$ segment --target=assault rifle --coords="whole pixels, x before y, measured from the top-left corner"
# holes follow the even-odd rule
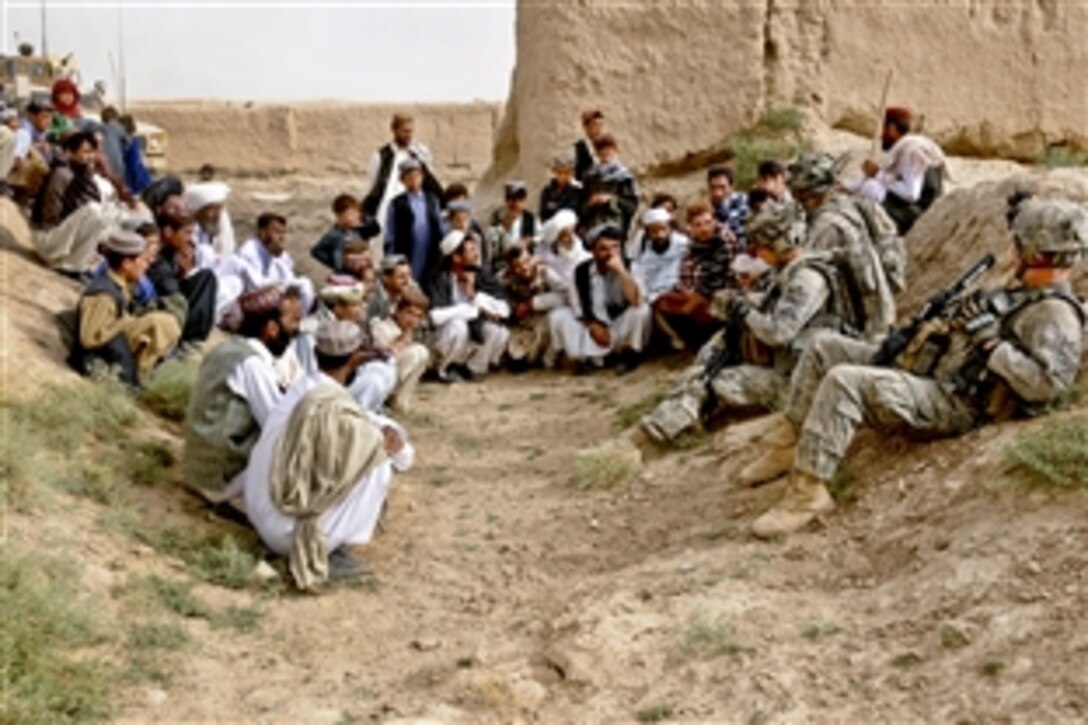
[[[928,299],[924,306],[916,313],[905,327],[895,329],[887,336],[874,356],[872,362],[876,366],[891,366],[909,346],[923,324],[943,315],[949,306],[960,298],[966,290],[974,284],[979,278],[993,267],[996,261],[993,254],[988,253],[949,287],[942,290]]]

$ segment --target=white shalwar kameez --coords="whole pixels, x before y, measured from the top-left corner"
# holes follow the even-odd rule
[[[928,137],[917,134],[908,134],[899,139],[888,153],[881,166],[881,170],[871,178],[855,179],[845,184],[846,188],[876,203],[883,203],[888,193],[892,193],[902,201],[913,204],[919,201],[923,190],[926,172],[933,167],[947,168],[947,160],[941,147]]]
[[[272,256],[257,238],[249,238],[236,253],[223,262],[224,273],[236,276],[242,280],[244,293],[272,284],[299,288],[303,311],[308,312],[312,307],[315,296],[313,284],[309,279],[296,274],[294,270],[294,261],[286,251],[277,257]]]
[[[618,276],[614,274],[602,275],[591,261],[590,291],[594,317],[608,326],[611,340],[609,346],[601,346],[594,341],[582,319],[583,315],[576,287],[571,290],[571,306],[558,309],[552,312],[549,319],[553,344],[571,360],[593,359],[598,362],[610,353],[625,351],[641,352],[649,341],[652,328],[652,310],[645,302],[634,306],[628,305],[624,311],[613,320],[608,312],[608,303],[619,304],[624,300]]]
[[[272,501],[270,480],[272,463],[276,447],[295,406],[308,392],[321,383],[338,384],[323,373],[303,377],[285,395],[278,406],[274,409],[251,454],[249,464],[243,474],[246,515],[267,547],[278,555],[286,556],[290,554],[296,522],[294,518],[283,514]],[[402,450],[366,474],[343,500],[322,515],[320,524],[330,552],[346,545],[363,545],[372,540],[394,473],[410,470],[414,459],[414,451],[403,428],[393,420],[368,411],[369,418],[379,428],[390,427],[398,433],[404,442]]]
[[[471,339],[469,323],[485,312],[501,319],[509,317],[510,311],[508,303],[480,291],[470,301],[454,283],[452,305],[433,309],[430,314],[431,320],[437,329],[434,344],[439,372],[444,372],[450,364],[464,364],[475,375],[485,375],[491,366],[499,364],[506,350],[510,336],[509,330],[503,325],[488,321],[482,322],[482,342],[476,342]]]

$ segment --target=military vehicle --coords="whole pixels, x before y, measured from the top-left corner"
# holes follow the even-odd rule
[[[34,99],[49,100],[54,82],[66,77],[81,87],[80,75],[72,54],[63,57],[34,55],[31,47],[23,45],[19,55],[0,55],[0,99],[6,105],[22,109]],[[156,172],[165,172],[167,164],[168,137],[165,130],[153,124],[136,120],[136,137],[142,140],[145,160],[149,168]],[[100,113],[105,104],[104,84],[97,82],[89,92],[81,92],[81,104],[86,120],[100,122]]]

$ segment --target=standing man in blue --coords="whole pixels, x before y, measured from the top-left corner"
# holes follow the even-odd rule
[[[390,204],[385,225],[384,250],[386,255],[403,255],[409,262],[414,280],[423,288],[427,288],[441,258],[439,248],[443,235],[440,202],[437,196],[424,188],[424,172],[422,163],[413,157],[401,162],[398,169],[405,191],[395,197]]]

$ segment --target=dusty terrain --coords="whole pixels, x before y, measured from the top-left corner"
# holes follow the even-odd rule
[[[113,717],[122,721],[325,722],[395,721],[502,722],[1071,722],[1088,720],[1088,555],[1088,498],[1082,493],[1030,486],[1006,453],[1026,431],[1055,429],[1085,413],[1080,406],[1031,423],[987,428],[954,441],[925,444],[862,435],[836,488],[841,507],[817,527],[780,543],[751,540],[746,525],[777,498],[782,483],[755,490],[738,489],[732,475],[754,456],[763,419],[737,420],[669,456],[651,457],[631,481],[610,487],[579,487],[578,451],[621,436],[637,410],[663,391],[681,360],[665,360],[620,380],[607,373],[586,380],[536,373],[452,388],[426,386],[416,412],[405,420],[419,452],[417,468],[396,481],[379,539],[363,553],[377,575],[360,587],[337,587],[317,597],[252,586],[237,591],[200,582],[192,592],[210,607],[255,607],[261,615],[251,632],[210,626],[205,619],[163,611],[130,593],[145,576],[194,581],[193,568],[111,525],[112,506],[57,492],[4,512],[8,549],[67,560],[79,567],[79,599],[111,636],[86,653],[123,672],[132,670],[131,627],[164,620],[188,635],[186,644],[157,656],[150,676],[117,676],[112,686]],[[64,368],[51,314],[75,301],[76,287],[36,265],[22,246],[8,238],[0,252],[4,396],[34,396],[44,384],[87,387]],[[918,286],[937,284],[966,254],[946,247],[950,234],[972,251],[1002,245],[985,215],[1012,182],[966,190],[935,211],[925,238],[911,237]],[[152,528],[181,527],[248,538],[243,527],[213,515],[180,492],[177,463],[161,469],[156,487],[131,488],[130,513]],[[327,183],[300,178],[248,190],[278,195],[286,182],[301,191],[288,210],[314,220]],[[177,426],[145,415],[141,429],[178,454]],[[1037,178],[1028,179],[1083,196],[1082,176]]]

